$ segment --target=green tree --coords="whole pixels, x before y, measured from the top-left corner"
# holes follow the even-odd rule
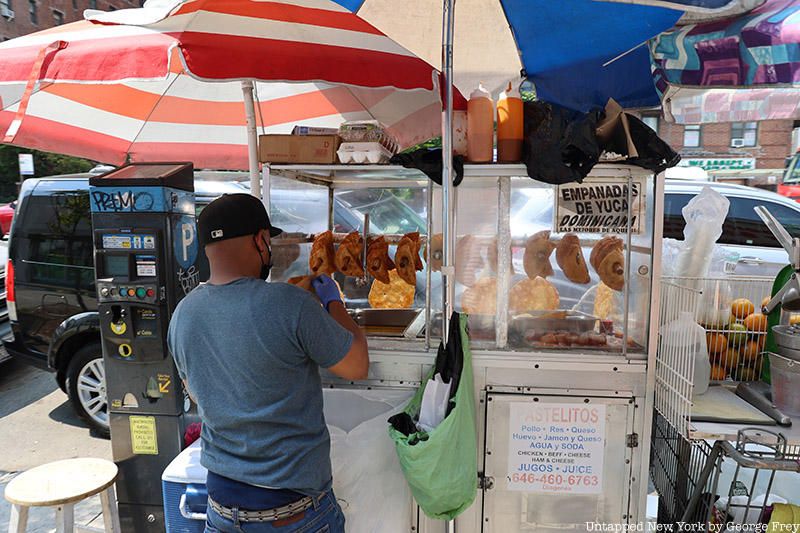
[[[0,144],[0,202],[4,203],[13,200],[17,195],[17,184],[20,179],[19,173],[18,154],[23,153],[32,153],[34,157],[34,163],[35,177],[74,173],[87,172],[97,163],[87,160],[63,155]]]

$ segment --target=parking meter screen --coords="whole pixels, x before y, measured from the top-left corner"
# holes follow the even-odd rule
[[[128,277],[129,273],[129,261],[127,255],[118,255],[106,254],[104,257],[104,272],[106,277]]]

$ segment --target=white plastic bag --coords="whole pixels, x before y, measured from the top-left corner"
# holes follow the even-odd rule
[[[346,532],[351,533],[406,533],[411,530],[413,500],[399,463],[393,443],[386,430],[388,418],[400,411],[413,395],[415,390],[367,390],[323,389],[324,410],[331,441],[331,458],[333,470],[334,491],[346,517]]]
[[[418,426],[423,431],[430,432],[440,424],[445,418],[450,396],[451,382],[444,382],[441,375],[437,373],[434,378],[428,381],[424,390],[421,405]]]
[[[721,235],[723,223],[728,213],[730,203],[728,199],[706,185],[681,211],[686,223],[684,230],[684,240],[681,244],[676,263],[675,275],[681,277],[702,278],[707,276],[712,260],[714,245]]]

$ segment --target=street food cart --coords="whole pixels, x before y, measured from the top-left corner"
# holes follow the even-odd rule
[[[523,165],[467,165],[462,183],[455,190],[455,271],[446,273],[455,279],[453,309],[468,313],[475,379],[478,432],[478,496],[473,506],[455,520],[459,531],[504,532],[588,527],[587,523],[637,523],[644,519],[652,406],[652,369],[655,355],[660,261],[663,181],[646,170],[626,165],[598,164],[584,182],[555,186],[530,180]],[[373,310],[363,299],[375,280],[347,278],[335,273],[354,318],[367,330],[371,360],[369,379],[357,383],[326,376],[324,385],[331,390],[412,391],[419,387],[434,360],[442,328],[444,301],[441,266],[442,189],[416,170],[390,166],[265,165],[264,175],[276,226],[295,220],[287,238],[272,241],[276,257],[289,261],[272,274],[276,282],[307,271],[313,239],[329,229],[338,243],[352,230],[365,235],[364,246],[381,230],[390,245],[390,255],[404,232],[420,231],[424,269],[418,273],[413,304]],[[282,213],[279,203],[288,193],[307,197],[318,206],[313,217]],[[441,531],[442,523],[429,519],[407,498],[410,531]],[[400,215],[407,211],[387,208],[385,198],[405,198],[425,220],[421,230]],[[593,252],[603,247],[613,249],[616,259],[613,275],[596,262]],[[576,274],[565,257],[583,256],[584,264]],[[380,491],[382,475],[370,482]],[[354,213],[358,224],[345,223]],[[354,417],[358,404],[347,405]],[[332,462],[338,463],[335,441]]]

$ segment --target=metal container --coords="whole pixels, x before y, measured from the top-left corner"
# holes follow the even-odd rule
[[[352,309],[348,311],[350,315],[359,327],[363,328],[368,335],[395,337],[402,337],[405,331],[408,327],[422,310],[420,309]]]
[[[800,326],[796,325],[777,325],[772,328],[775,341],[779,348],[779,352],[784,356],[790,359],[800,361]]]
[[[511,318],[509,326],[510,339],[513,344],[527,346],[537,342],[544,336],[548,334],[561,334],[578,335],[594,333],[597,327],[598,321],[597,317],[573,310],[555,310],[553,311],[533,311]]]

